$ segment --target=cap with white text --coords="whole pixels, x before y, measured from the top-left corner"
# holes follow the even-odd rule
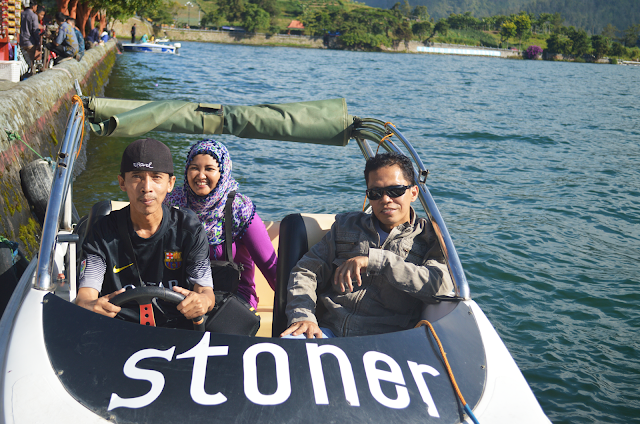
[[[174,174],[172,155],[168,147],[163,143],[152,138],[146,138],[137,140],[128,145],[123,153],[120,170],[122,174],[132,171],[149,171],[166,173],[170,174]]]

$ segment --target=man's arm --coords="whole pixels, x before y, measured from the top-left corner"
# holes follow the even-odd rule
[[[113,318],[122,308],[114,305],[109,301],[118,294],[124,292],[124,288],[103,297],[99,297],[99,293],[96,289],[88,287],[81,287],[78,291],[77,296],[75,301],[77,305],[94,312]]]
[[[79,276],[78,293],[75,302],[78,305],[92,311],[112,318],[119,312],[121,308],[110,303],[110,300],[116,295],[123,292],[124,288],[100,298],[99,294],[102,287],[106,270],[106,263],[104,258],[99,255],[87,253],[83,262],[83,269]],[[83,247],[85,251],[96,248],[87,239]]]
[[[186,274],[187,282],[193,285],[193,290],[189,290],[182,287],[174,286],[173,290],[184,295],[185,299],[176,308],[188,319],[196,318],[205,314],[211,311],[215,304],[215,298],[209,256],[209,246],[205,230],[194,213],[190,212],[190,216],[185,219],[185,224],[194,230],[190,239],[194,243],[185,249],[185,256]]]
[[[437,295],[448,295],[454,288],[447,266],[434,259],[427,260],[424,265],[416,265],[406,261],[401,257],[389,251],[378,249],[370,249],[369,253],[367,271],[371,274],[375,274],[384,275],[389,283],[400,290],[409,294],[423,301],[432,301],[432,296]]]
[[[319,329],[315,315],[317,296],[316,291],[318,287],[322,289],[326,286],[331,276],[333,268],[332,264],[335,257],[335,223],[329,232],[303,256],[293,269],[290,276],[287,289],[287,303],[286,312],[289,323],[289,328],[282,335],[294,334],[292,335],[306,334],[308,338],[321,337],[321,333]]]
[[[61,24],[58,29],[58,32],[56,37],[54,41],[53,42],[54,46],[58,46],[62,44],[65,38],[65,33]]]

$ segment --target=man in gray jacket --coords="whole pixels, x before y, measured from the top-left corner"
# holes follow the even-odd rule
[[[411,203],[417,199],[419,190],[415,184],[414,171],[411,161],[405,156],[387,152],[369,159],[364,170],[368,198],[374,214],[359,212],[338,214],[330,231],[295,266],[289,278],[286,312],[290,327],[282,333],[283,337],[299,336],[310,338],[369,335],[398,331],[411,328],[418,322],[423,302],[438,302],[433,297],[452,293],[453,285],[432,225],[427,219],[417,218]],[[326,309],[319,326],[315,314],[318,297]]]

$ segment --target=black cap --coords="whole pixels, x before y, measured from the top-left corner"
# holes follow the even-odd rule
[[[168,147],[163,143],[157,140],[150,138],[137,140],[128,145],[122,156],[120,171],[122,173],[139,170],[168,173],[169,175],[174,173],[172,156]]]

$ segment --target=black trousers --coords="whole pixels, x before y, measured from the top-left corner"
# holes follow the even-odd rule
[[[61,45],[55,46],[51,43],[47,44],[47,48],[51,51],[55,52],[58,58],[59,59],[57,60],[73,56],[71,54],[67,53]]]

